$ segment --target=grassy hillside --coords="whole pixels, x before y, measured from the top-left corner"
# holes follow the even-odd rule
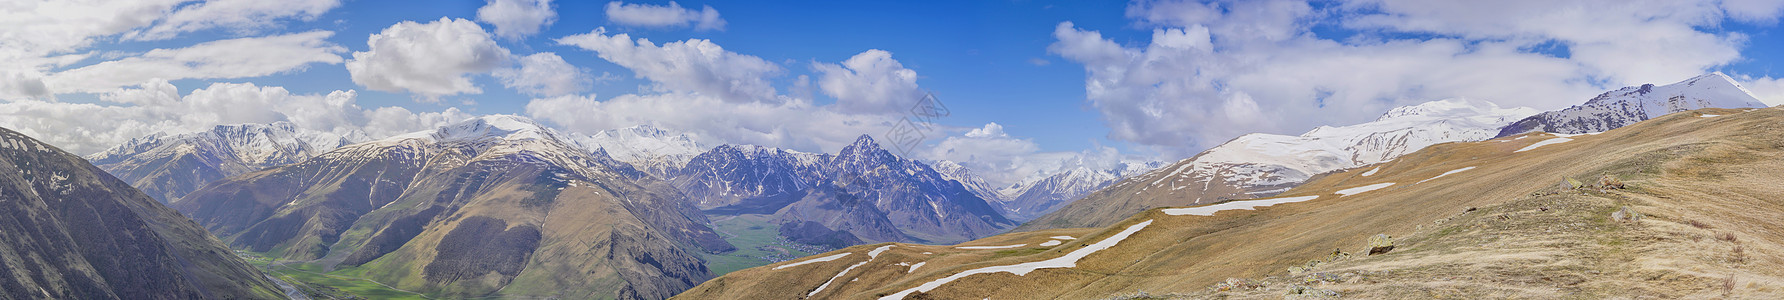
[[[738,271],[708,282],[677,297],[692,299],[798,298],[803,297],[871,299],[911,290],[910,296],[949,299],[1059,298],[1080,299],[1139,295],[1222,296],[1277,298],[1294,291],[1309,295],[1357,295],[1382,298],[1427,297],[1513,298],[1702,297],[1777,298],[1784,288],[1784,208],[1784,140],[1784,110],[1773,108],[1748,111],[1716,109],[1679,113],[1596,135],[1573,136],[1563,142],[1553,135],[1537,133],[1480,142],[1437,145],[1390,162],[1323,176],[1284,193],[1282,197],[1313,196],[1312,200],[1199,216],[1172,209],[1150,209],[1109,227],[1013,233],[972,241],[965,245],[1024,246],[1000,249],[964,249],[946,246],[897,245],[876,256],[867,255],[881,245],[859,246],[785,263]],[[1082,256],[1068,267],[1040,268],[1021,274],[994,272],[961,276],[972,271],[1063,258],[1109,238],[1114,245]],[[1380,234],[1397,237],[1394,251],[1366,256],[1369,237]],[[777,270],[773,268],[841,253],[850,255]],[[1602,188],[1597,179],[1608,176],[1624,183],[1623,188]],[[1078,238],[1053,246],[1039,246],[1060,233]],[[1573,177],[1582,187],[1560,185]],[[1393,185],[1365,192],[1357,187]],[[925,264],[912,272],[905,264]],[[1115,243],[1118,233],[1132,233]]]

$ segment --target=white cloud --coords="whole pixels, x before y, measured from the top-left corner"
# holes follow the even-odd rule
[[[984,127],[972,129],[963,135],[970,138],[1003,138],[1008,136],[1003,130],[1002,126],[994,122],[990,123],[987,123]]]
[[[135,138],[158,132],[180,133],[204,130],[214,125],[287,121],[309,129],[337,132],[359,129],[373,136],[384,136],[431,128],[471,117],[454,108],[439,112],[414,113],[399,107],[386,107],[370,110],[361,109],[356,103],[356,91],[337,91],[324,95],[293,94],[281,87],[264,87],[249,83],[216,83],[181,97],[176,87],[164,80],[154,79],[140,85],[103,94],[98,103],[72,103],[35,100],[24,100],[0,103],[1,126],[22,132],[71,152],[81,154],[97,152]]]
[[[1738,60],[1744,35],[1706,31],[1733,14],[1750,21],[1774,20],[1779,13],[1733,13],[1720,8],[1717,1],[1663,1],[1635,4],[1624,1],[1351,1],[1318,10],[1304,1],[1270,1],[1142,1],[1131,4],[1127,13],[1139,26],[1153,31],[1150,44],[1116,41],[1066,22],[1059,24],[1050,51],[1086,68],[1086,98],[1110,126],[1110,138],[1134,142],[1183,157],[1241,134],[1253,132],[1294,133],[1319,125],[1361,123],[1392,107],[1457,96],[1493,101],[1505,105],[1552,109],[1578,103],[1606,89],[1645,83],[1671,83]],[[1311,29],[1319,23],[1356,31],[1354,36],[1320,37]],[[1558,47],[1562,55],[1551,55],[1548,47]]]
[[[1751,92],[1751,93],[1765,104],[1771,106],[1784,105],[1784,78],[1756,77],[1745,75],[1735,75],[1740,84]]]
[[[659,91],[686,91],[719,98],[728,102],[783,102],[768,79],[781,73],[779,66],[758,57],[731,52],[708,40],[694,39],[666,43],[659,47],[646,39],[640,38],[635,41],[627,34],[606,35],[606,28],[598,28],[589,33],[570,36],[558,39],[558,44],[569,45],[596,52],[598,57],[629,69],[638,77],[648,79],[656,83]]]
[[[56,0],[0,1],[0,99],[18,99],[49,96],[60,92],[44,81],[54,69],[66,67],[94,56],[95,52],[79,52],[95,43],[113,38],[131,39],[151,30],[160,38],[170,37],[178,33],[218,26],[228,26],[242,32],[274,25],[274,21],[310,18],[334,6],[335,0],[267,1],[217,1],[194,3],[190,0],[79,1]],[[238,58],[254,55],[241,52],[230,57]],[[186,61],[200,65],[208,60]],[[133,78],[131,84],[147,78]],[[137,30],[152,25],[156,27],[141,30]]]
[[[489,0],[486,5],[477,10],[477,20],[494,25],[496,35],[507,39],[517,39],[532,35],[555,22],[557,15],[551,4],[551,0]]]
[[[642,27],[682,27],[692,24],[696,30],[723,30],[726,23],[711,6],[704,6],[702,10],[696,11],[692,9],[684,8],[672,1],[666,6],[643,4],[627,4],[617,1],[606,4],[606,14],[610,22],[623,25]]]
[[[273,26],[277,20],[290,19],[309,21],[340,5],[340,0],[283,0],[275,1],[253,0],[210,0],[180,7],[155,25],[145,29],[124,34],[122,38],[132,40],[162,40],[171,38],[182,33],[214,28],[226,28],[239,32],[250,32],[254,30]]]
[[[1148,161],[1152,159],[1122,154],[1114,147],[1096,146],[1080,152],[1041,152],[1039,146],[1031,139],[1014,137],[1006,133],[1002,125],[995,123],[988,123],[979,128],[972,128],[959,135],[949,136],[917,153],[912,154],[917,158],[932,161],[946,160],[955,162],[972,170],[993,186],[1005,187],[1024,182],[1031,182],[1071,169],[1081,167],[1100,171],[1115,168],[1118,163]]]
[[[891,53],[883,50],[873,49],[858,54],[841,63],[841,65],[821,63],[813,65],[816,70],[821,73],[818,84],[824,93],[836,98],[839,109],[852,113],[896,113],[905,111],[923,97],[923,93],[916,84],[917,74],[914,70],[904,68],[900,62],[891,58]]]
[[[368,38],[369,51],[355,52],[352,59],[345,63],[354,83],[373,90],[415,93],[430,99],[445,95],[481,93],[482,89],[472,83],[468,75],[486,73],[508,63],[513,59],[508,50],[497,45],[490,34],[471,20],[442,18],[433,22],[421,23],[406,21],[395,24]]]
[[[172,80],[183,79],[206,79],[256,77],[300,70],[313,63],[338,64],[343,60],[338,53],[345,52],[344,48],[325,40],[334,34],[325,30],[302,33],[210,41],[184,48],[150,50],[143,54],[95,64],[53,74],[43,80],[50,91],[58,93],[81,92],[103,92],[157,78]]]
[[[701,137],[715,139],[709,142],[761,145],[817,152],[839,149],[863,134],[878,136],[890,129],[893,119],[889,117],[845,114],[811,106],[809,102],[798,100],[783,103],[731,102],[705,95],[689,93],[666,93],[650,95],[624,95],[597,102],[593,96],[565,96],[531,100],[526,107],[527,114],[534,118],[555,124],[574,132],[588,132],[644,124],[687,131]]]
[[[953,161],[973,170],[988,182],[998,186],[1008,186],[1045,166],[1035,166],[1028,158],[1039,151],[1039,146],[1030,139],[1014,138],[1004,133],[1000,124],[988,123],[984,127],[973,129],[960,136],[949,136],[922,152],[914,154],[920,158],[931,160],[944,160]]]
[[[528,94],[546,96],[557,96],[577,93],[585,89],[592,81],[583,70],[570,64],[554,53],[542,52],[520,58],[518,67],[498,69],[491,74],[500,80],[505,86]]]

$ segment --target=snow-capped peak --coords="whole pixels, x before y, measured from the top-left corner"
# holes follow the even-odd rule
[[[511,115],[487,115],[440,128],[432,134],[433,138],[441,142],[479,140],[487,138],[496,138],[507,140],[546,139],[554,136],[549,129],[527,118]]]
[[[600,131],[593,134],[568,134],[570,142],[587,151],[604,151],[612,158],[632,165],[659,177],[665,177],[674,169],[682,167],[692,158],[706,151],[709,147],[695,141],[691,134],[676,132],[646,124]]]
[[[1538,112],[1529,108],[1502,108],[1492,103],[1457,98],[1434,101],[1395,108],[1384,114],[1375,121],[1340,127],[1323,126],[1297,136],[1256,133],[1241,136],[1192,158],[1189,163],[1170,170],[1172,176],[1189,174],[1192,169],[1207,172],[1222,168],[1233,168],[1225,182],[1259,185],[1270,185],[1300,181],[1318,173],[1382,162],[1439,143],[1459,141],[1474,141],[1492,139],[1504,125]]]
[[[219,150],[221,155],[231,156],[236,160],[257,167],[285,164],[350,144],[369,140],[363,132],[349,131],[337,134],[301,128],[289,122],[280,121],[268,124],[248,124],[218,125],[204,131],[176,134],[161,132],[132,139],[125,143],[87,157],[91,161],[102,165],[155,150],[168,145],[191,145]]]
[[[1704,108],[1740,108],[1767,107],[1749,91],[1724,74],[1717,72],[1702,75],[1668,85],[1643,84],[1605,92],[1581,104],[1560,110],[1547,112],[1518,121],[1504,128],[1497,136],[1507,136],[1536,131],[1566,134],[1576,134],[1606,131],[1637,122],[1673,113]]]

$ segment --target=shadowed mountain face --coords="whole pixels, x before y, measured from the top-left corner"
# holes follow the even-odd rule
[[[1784,284],[1776,280],[1784,269],[1784,217],[1784,185],[1774,184],[1784,171],[1784,108],[1708,109],[1670,114],[1595,135],[1571,136],[1536,133],[1483,141],[1439,144],[1375,165],[1324,174],[1271,198],[1191,206],[1146,209],[1106,227],[1053,229],[1007,233],[949,246],[890,243],[858,246],[726,274],[678,295],[677,299],[978,299],[1029,298],[1092,299],[1126,298],[1142,291],[1159,298],[1218,299],[1313,298],[1342,297],[1372,299],[1494,298],[1537,299],[1625,297],[1771,299],[1784,298]]]
[[[276,299],[284,297],[275,285],[190,220],[80,158],[10,130],[0,128],[0,206],[0,269],[0,298],[15,299]]]
[[[724,252],[734,249],[708,227],[704,216],[671,186],[625,164],[569,146],[552,131],[517,116],[490,116],[438,129],[343,147],[303,162],[225,179],[173,204],[234,245],[288,259],[312,261],[326,266],[363,267],[365,276],[400,288],[446,297],[665,298],[711,277],[694,251]]]
[[[298,128],[293,124],[282,121],[270,124],[249,124],[216,126],[207,131],[172,135],[160,133],[134,139],[126,143],[88,157],[94,164],[138,188],[163,203],[169,203],[213,181],[270,167],[296,163],[313,156],[348,144],[365,141],[365,135],[357,132],[341,135]]]
[[[917,161],[900,158],[883,149],[869,137],[863,136],[827,162],[825,169],[828,176],[812,193],[776,212],[777,222],[783,225],[783,234],[794,240],[850,240],[837,232],[844,232],[863,242],[893,241],[931,243],[952,243],[995,234],[1015,225],[984,200],[970,192],[959,182],[946,179],[928,166]],[[803,229],[791,233],[788,228]]]
[[[822,181],[824,164],[831,156],[757,146],[743,145],[721,145],[692,158],[685,166],[674,173],[670,180],[702,209],[715,214],[771,214],[790,203],[804,197],[808,190]]]

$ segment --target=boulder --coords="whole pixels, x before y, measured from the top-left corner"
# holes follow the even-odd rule
[[[1368,255],[1375,255],[1387,253],[1395,247],[1392,240],[1391,236],[1383,234],[1378,234],[1368,239]]]

